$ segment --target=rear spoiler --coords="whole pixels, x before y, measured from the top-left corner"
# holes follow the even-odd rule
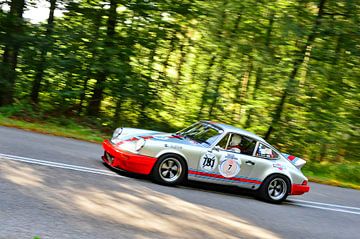
[[[291,162],[294,166],[300,170],[306,163],[306,161],[304,159],[296,157],[296,156],[291,155],[283,153],[282,154],[283,156]]]

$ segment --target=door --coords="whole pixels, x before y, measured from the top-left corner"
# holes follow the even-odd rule
[[[248,137],[233,133],[228,133],[214,148],[205,151],[201,154],[198,166],[197,174],[198,180],[214,182],[225,184],[236,185],[247,188],[253,188],[253,186],[257,181],[249,177],[253,169],[256,165],[253,155],[256,144],[256,141]]]

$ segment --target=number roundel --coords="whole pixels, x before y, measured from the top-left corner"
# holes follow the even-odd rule
[[[221,175],[227,178],[233,177],[237,175],[240,171],[241,165],[241,161],[233,154],[227,154],[222,157],[219,167],[219,171]]]
[[[208,152],[202,156],[200,160],[199,165],[202,170],[208,171],[212,171],[217,167],[218,163],[218,161],[216,155],[212,153]]]

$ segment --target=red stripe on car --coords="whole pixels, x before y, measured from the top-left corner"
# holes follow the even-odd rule
[[[202,172],[197,171],[189,170],[189,174],[192,174],[201,176],[214,177],[212,178],[226,179],[230,180],[243,182],[256,184],[260,184],[263,183],[257,180],[248,179],[244,178],[237,178],[233,177],[231,178],[227,178],[221,175],[217,174],[208,173]]]

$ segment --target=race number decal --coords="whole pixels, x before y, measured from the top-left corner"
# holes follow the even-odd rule
[[[213,171],[217,166],[218,165],[218,161],[215,155],[215,154],[208,152],[202,156],[200,160],[200,165],[199,165],[202,170],[211,171]]]
[[[239,157],[238,159],[238,156],[234,154],[227,154],[222,157],[220,162],[219,169],[221,175],[227,178],[233,177],[237,175],[240,171],[241,161]]]

